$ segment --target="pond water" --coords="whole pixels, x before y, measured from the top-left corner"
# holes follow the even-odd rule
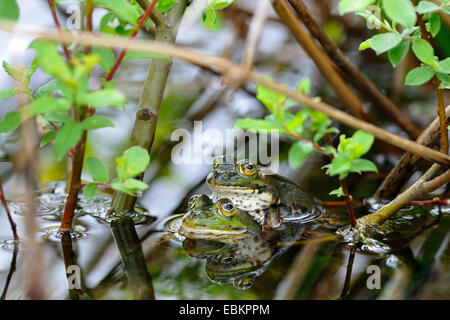
[[[154,221],[144,209],[124,219],[108,215],[109,194],[99,194],[87,202],[80,197],[73,238],[57,236],[65,196],[63,182],[57,181],[45,185],[39,192],[39,241],[44,249],[45,280],[48,297],[54,299],[142,299],[147,298],[170,299],[335,299],[448,298],[449,253],[448,230],[450,219],[448,207],[407,207],[380,228],[375,228],[357,249],[352,244],[345,228],[348,218],[344,208],[328,207],[322,217],[308,223],[288,222],[280,229],[265,228],[257,235],[232,243],[186,238],[176,233],[182,214]],[[24,299],[24,279],[27,269],[24,257],[29,239],[22,237],[19,245],[15,247],[7,222],[2,220],[0,238],[0,283],[3,287],[2,299]],[[23,234],[24,213],[20,202],[10,202],[9,206],[18,226],[19,234]],[[71,289],[66,274],[71,275],[70,266],[78,266],[81,271],[81,289]],[[374,269],[380,272],[381,289],[370,288],[368,281]],[[360,207],[359,213],[373,211],[378,205],[372,202]]]

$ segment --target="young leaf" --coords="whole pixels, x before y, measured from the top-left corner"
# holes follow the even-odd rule
[[[113,52],[110,48],[100,47],[93,47],[92,52],[92,53],[97,55],[101,57],[100,58],[99,65],[104,69],[108,71],[112,68],[115,62],[115,56]]]
[[[76,85],[76,81],[73,77],[72,72],[57,50],[56,49],[56,44],[46,41],[36,40],[29,46],[37,51],[37,59],[41,66],[44,71],[49,74],[59,79],[64,83],[68,85]]]
[[[92,92],[83,94],[77,97],[77,103],[81,105],[88,105],[94,108],[109,107],[107,106],[122,109],[124,109],[126,99],[124,95],[120,92],[114,89],[103,89]]]
[[[351,168],[351,172],[355,172],[360,174],[362,172],[378,172],[378,170],[376,166],[372,161],[365,159],[354,159],[352,162]]]
[[[439,32],[441,28],[441,20],[438,14],[431,14],[429,20],[430,34],[431,32],[432,37],[436,37],[436,36]]]
[[[109,175],[108,170],[104,164],[98,159],[94,157],[89,157],[87,158],[86,159],[86,166],[88,171],[92,177],[95,182],[106,183],[109,179]]]
[[[450,57],[447,58],[443,60],[438,63],[439,67],[442,68],[442,69],[445,73],[450,74]]]
[[[435,12],[441,10],[441,7],[432,2],[423,0],[422,2],[421,0],[416,8],[416,10],[417,12],[422,15],[423,14]]]
[[[290,165],[294,170],[300,167],[303,163],[307,157],[309,155],[315,152],[315,150],[312,144],[307,142],[299,141],[298,141],[291,146],[289,150],[288,157],[288,161]]]
[[[433,48],[426,40],[422,39],[413,39],[412,49],[418,59],[424,63],[433,67],[436,63],[434,59],[434,50]]]
[[[40,147],[42,147],[46,145],[50,142],[55,139],[57,132],[58,131],[51,131],[42,136],[40,144]]]
[[[141,147],[135,146],[128,149],[124,152],[122,156],[116,158],[115,161],[117,165],[117,171],[120,181],[123,181],[127,179],[138,175],[145,171],[149,163],[150,159],[147,151]]]
[[[399,45],[392,49],[388,52],[388,56],[391,63],[394,68],[400,64],[406,56],[410,47],[410,41],[406,40],[402,40]]]
[[[20,66],[12,65],[8,64],[7,61],[3,61],[3,63],[2,64],[5,71],[10,77],[19,82],[23,84],[24,77],[26,72],[26,68],[24,66]]]
[[[222,23],[219,12],[210,5],[208,5],[205,10],[204,14],[203,15],[203,23],[208,29],[215,30],[220,29]]]
[[[64,99],[58,99],[48,96],[43,96],[37,99],[36,99],[29,105],[24,109],[24,114],[28,116],[28,109],[31,116],[48,113],[57,111],[61,111],[68,110],[69,106],[68,102]]]
[[[416,86],[421,85],[429,81],[434,76],[434,72],[430,67],[426,66],[421,66],[410,71],[407,75],[405,81],[405,85],[412,86]]]
[[[136,7],[130,5],[127,1],[123,0],[113,0],[115,1],[107,0],[94,0],[94,4],[108,9],[112,11],[116,15],[120,18],[135,26],[138,23],[139,13]]]
[[[62,159],[68,150],[69,151],[73,147],[78,144],[78,143],[81,138],[83,130],[81,124],[77,122],[73,122],[65,125],[62,129],[58,131],[55,139],[54,148],[55,155],[58,161]]]
[[[9,88],[11,89],[0,90],[0,98],[2,98],[2,99],[11,97],[21,92],[23,92],[17,88]]]
[[[272,122],[266,121],[267,120],[248,118],[240,118],[235,121],[233,125],[233,129],[253,130],[255,131],[264,132],[268,132],[276,130],[278,130],[283,133],[285,133],[285,129],[284,131],[281,126]]]
[[[96,184],[92,183],[88,183],[83,189],[83,195],[86,201],[92,198],[96,194],[98,190],[98,186]]]
[[[19,8],[15,0],[0,0],[0,19],[5,19],[17,21],[19,17]]]
[[[338,187],[340,188],[334,190],[329,193],[329,195],[334,195],[338,197],[342,197],[346,195],[344,193],[342,187]]]
[[[297,92],[302,94],[306,94],[308,95],[310,94],[311,82],[309,78],[304,78],[306,79],[302,79],[297,86]]]
[[[384,33],[376,35],[370,39],[370,45],[372,49],[376,51],[377,55],[381,54],[394,48],[399,45],[402,40],[402,36],[401,34],[393,33]]]
[[[332,160],[330,164],[324,166],[324,168],[328,168],[326,173],[330,176],[340,175],[340,178],[344,178],[350,173],[351,167],[351,162],[349,158],[344,155],[340,154],[337,154]]]
[[[417,18],[415,10],[413,5],[410,0],[383,0],[382,2],[384,11],[386,12],[387,16],[395,22],[397,22],[401,24],[407,28],[411,28],[415,26]]]
[[[169,10],[174,6],[177,1],[178,0],[159,0],[156,5],[157,10],[164,14],[165,12]]]
[[[349,154],[350,158],[351,159],[355,159],[360,157],[368,152],[371,148],[374,142],[374,136],[364,131],[360,130],[357,130],[350,139],[350,143],[349,147],[351,150]]]
[[[87,118],[82,122],[83,128],[85,130],[92,130],[105,127],[114,127],[114,125],[111,121],[111,120],[103,116],[98,115],[94,115]]]
[[[134,196],[140,196],[141,192],[149,187],[147,184],[141,181],[134,179],[129,178],[123,182],[119,182],[115,181],[112,182],[111,187],[115,190],[127,193],[128,194]]]
[[[0,133],[5,133],[11,131],[15,129],[21,124],[22,120],[21,114],[17,111],[11,111],[6,114],[0,122]]]
[[[52,79],[52,80],[42,86],[38,89],[34,95],[34,99],[41,98],[39,97],[47,96],[52,94],[56,91],[60,89],[60,85],[61,85],[60,81],[57,79]]]
[[[341,0],[339,3],[339,11],[341,15],[344,15],[345,13],[354,12],[360,11],[366,9],[367,7],[375,2],[375,0]]]
[[[371,47],[371,39],[369,39],[361,43],[359,47],[359,51],[362,51],[367,49]]]

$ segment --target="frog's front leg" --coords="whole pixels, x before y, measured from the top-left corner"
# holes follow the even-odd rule
[[[264,225],[270,226],[272,228],[279,228],[281,225],[281,221],[278,210],[279,211],[277,206],[272,206],[267,209],[265,209],[266,213],[265,214],[265,220],[266,220]]]

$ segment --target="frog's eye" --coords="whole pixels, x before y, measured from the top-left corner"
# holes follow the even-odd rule
[[[241,164],[239,167],[239,169],[242,174],[246,176],[252,176],[256,174],[257,173],[257,169],[255,165],[246,163],[248,164]]]
[[[199,197],[195,195],[193,196],[191,196],[188,201],[188,205],[189,209],[193,209],[194,208],[198,205],[199,201]]]
[[[229,201],[220,201],[217,207],[219,215],[220,215],[226,218],[230,218],[234,216],[235,214],[235,208],[233,204]]]

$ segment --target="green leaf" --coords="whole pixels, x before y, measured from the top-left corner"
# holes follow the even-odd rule
[[[57,111],[48,113],[42,116],[42,120],[50,122],[50,121],[54,122],[65,123],[73,122],[73,120],[68,111],[67,110],[65,111]]]
[[[92,198],[96,194],[98,190],[98,186],[96,184],[92,183],[88,183],[83,189],[83,195],[86,201]]]
[[[222,25],[222,21],[219,12],[216,10],[210,5],[208,5],[205,10],[205,11],[203,15],[203,25],[212,30],[216,30],[219,29]]]
[[[18,88],[9,88],[11,89],[0,90],[0,98],[2,98],[2,99],[11,97],[17,94],[23,92]]]
[[[352,162],[351,168],[351,172],[361,173],[362,172],[378,172],[378,170],[376,166],[372,161],[365,159],[354,159]]]
[[[11,111],[6,114],[0,122],[0,133],[5,133],[11,131],[15,129],[21,124],[22,120],[22,119],[21,115],[19,111]]]
[[[439,62],[438,64],[442,69],[445,73],[450,74],[450,57],[447,58]]]
[[[350,139],[350,143],[349,147],[351,151],[347,154],[350,156],[350,159],[355,159],[360,157],[368,152],[371,148],[374,142],[374,136],[364,131],[360,130],[357,130]]]
[[[329,193],[329,195],[334,195],[338,197],[342,197],[346,195],[344,193],[342,187],[338,187],[340,188],[334,190]]]
[[[49,42],[40,40],[36,40],[29,46],[37,51],[37,59],[41,66],[44,71],[49,74],[59,79],[64,83],[70,86],[76,86],[76,82],[69,67],[56,49],[56,44]]]
[[[268,132],[276,130],[278,130],[283,133],[285,133],[281,126],[272,122],[260,119],[246,118],[240,118],[235,121],[233,125],[233,129],[253,130],[255,131],[264,132]]]
[[[128,179],[123,182],[114,182],[110,185],[114,190],[121,191],[133,196],[140,196],[143,190],[147,189],[149,186],[145,183],[141,181],[134,179],[129,178],[131,179]]]
[[[98,159],[94,157],[90,157],[86,158],[86,166],[88,171],[92,177],[95,182],[106,183],[109,179],[109,175],[107,167]]]
[[[114,53],[110,48],[100,47],[93,47],[92,52],[100,57],[99,65],[104,69],[108,71],[112,68],[115,62],[115,57]]]
[[[111,120],[103,116],[97,115],[93,115],[83,120],[82,125],[84,130],[92,130],[105,127],[114,127],[114,125]]]
[[[421,66],[410,71],[407,75],[405,79],[405,85],[412,86],[416,86],[421,85],[429,81],[434,76],[434,72],[430,67],[426,66]]]
[[[429,22],[430,32],[432,36],[432,37],[436,37],[439,32],[441,28],[441,20],[438,14],[432,14],[431,16],[430,14]]]
[[[424,63],[428,65],[433,66],[437,63],[434,59],[434,50],[433,48],[426,40],[422,39],[413,39],[412,49],[418,59]]]
[[[130,5],[127,1],[123,0],[113,0],[115,1],[107,0],[94,0],[94,4],[105,8],[111,11],[120,18],[135,26],[138,22],[139,16],[139,12],[136,7]]]
[[[10,77],[19,82],[23,84],[24,84],[24,77],[27,70],[26,69],[24,66],[19,66],[8,64],[7,61],[3,61],[3,63],[2,64],[5,71]]]
[[[422,15],[423,14],[435,12],[441,10],[441,7],[433,3],[434,2],[427,1],[421,0],[416,8],[416,10],[417,12]]]
[[[58,161],[62,159],[66,153],[80,141],[83,131],[81,123],[76,122],[72,122],[65,125],[58,132],[55,139],[54,148],[55,155]]]
[[[384,33],[376,35],[370,39],[370,45],[371,47],[377,54],[378,55],[394,48],[399,45],[402,40],[402,36],[401,34],[393,33]]]
[[[339,3],[339,11],[341,15],[345,14],[345,13],[361,11],[361,10],[365,10],[367,7],[375,2],[375,0],[341,0]]]
[[[64,99],[58,99],[48,96],[43,96],[37,99],[36,99],[23,110],[25,117],[30,117],[36,115],[48,113],[56,111],[60,111],[69,110],[69,106],[68,102]]]
[[[298,168],[303,164],[307,157],[309,155],[315,152],[315,150],[312,144],[308,142],[298,141],[291,146],[289,150],[288,157],[288,161],[290,165],[294,170]]]
[[[52,94],[56,91],[60,89],[61,84],[59,80],[57,79],[53,79],[44,85],[39,88],[36,92],[34,96],[35,99],[39,98],[43,96],[47,96]]]
[[[397,22],[401,24],[407,28],[411,28],[415,26],[417,18],[414,6],[410,0],[383,0],[382,2],[384,11],[387,15],[392,21]]]
[[[0,19],[4,19],[13,20],[15,21],[19,19],[19,8],[15,0],[0,0]]]
[[[359,47],[359,51],[362,51],[367,49],[371,47],[371,39],[369,39],[361,43]]]
[[[302,94],[306,94],[308,95],[310,94],[311,82],[309,78],[304,78],[306,79],[302,79],[297,86],[297,92]]]
[[[147,151],[141,147],[135,146],[128,149],[124,152],[122,156],[116,158],[115,161],[117,165],[117,171],[120,181],[123,181],[129,178],[135,177],[145,171],[149,163],[150,159]]]
[[[283,117],[283,105],[287,99],[286,96],[261,85],[257,85],[257,99],[264,104],[269,111],[273,113],[278,121],[282,123]]]
[[[221,10],[227,7],[233,3],[235,1],[233,0],[212,0],[211,2],[210,0],[210,4],[214,9],[218,10]]]
[[[54,140],[56,136],[57,132],[58,131],[51,131],[42,136],[40,144],[40,147],[42,147],[46,145],[50,142]]]
[[[165,12],[169,10],[176,4],[177,0],[159,0],[156,5],[157,10],[164,14]]]
[[[400,64],[406,56],[410,47],[410,41],[406,40],[402,40],[399,45],[389,51],[388,54],[389,59],[394,68]]]
[[[332,160],[330,164],[329,164],[323,167],[328,169],[326,173],[330,176],[340,175],[340,178],[344,178],[350,173],[351,167],[351,162],[349,158],[344,155],[340,154],[337,154]]]
[[[114,89],[103,89],[92,92],[83,94],[77,97],[77,103],[81,105],[88,105],[94,108],[109,107],[107,106],[121,109],[125,109],[125,103],[126,99],[124,95],[120,92]]]

